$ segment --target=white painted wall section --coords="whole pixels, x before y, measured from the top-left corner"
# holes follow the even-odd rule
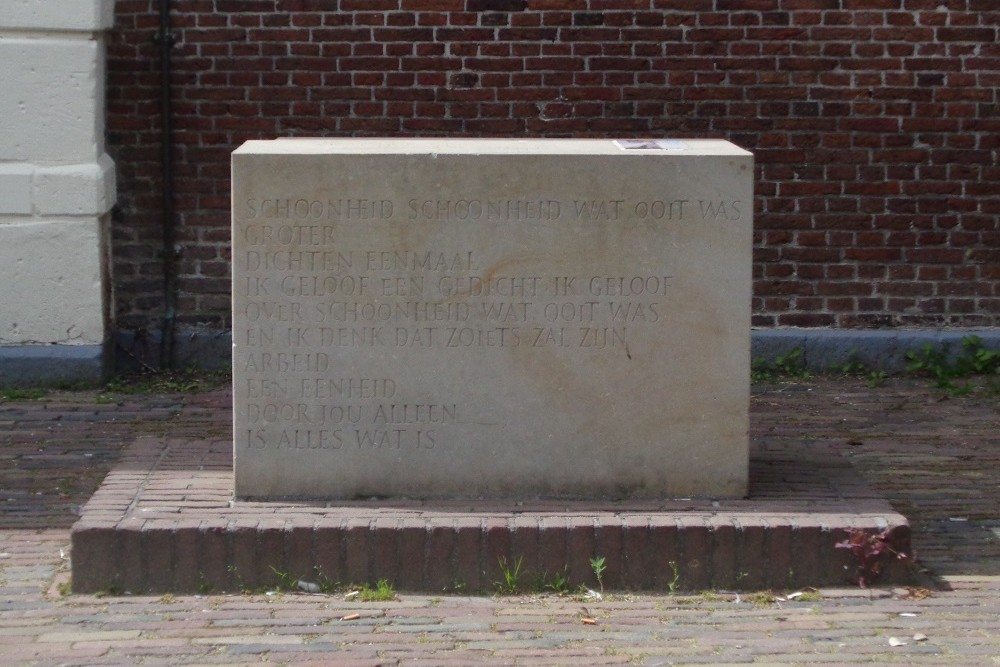
[[[4,284],[13,288],[0,301],[0,339],[6,344],[102,344],[104,336],[104,323],[99,299],[102,289],[101,224],[97,218],[91,217],[86,220],[69,219],[20,222],[4,225],[0,245],[0,266],[5,275]]]
[[[105,47],[103,34],[113,23],[113,0],[4,0],[0,5],[0,122],[0,282],[4,292],[0,304],[0,348],[8,350],[18,346],[104,345],[109,336],[108,243],[109,213],[115,201],[115,169],[104,148]]]

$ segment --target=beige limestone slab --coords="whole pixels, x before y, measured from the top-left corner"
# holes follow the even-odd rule
[[[361,496],[626,497],[743,496],[747,489],[753,156],[722,140],[684,140],[681,149],[624,149],[612,140],[486,140],[352,139],[250,141],[233,154],[234,449],[236,496],[339,498]]]

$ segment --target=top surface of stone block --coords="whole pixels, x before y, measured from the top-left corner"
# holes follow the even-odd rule
[[[284,138],[275,140],[258,140],[246,142],[234,152],[235,155],[258,154],[298,154],[305,155],[338,154],[396,155],[417,154],[470,155],[657,155],[696,156],[752,156],[748,152],[727,141],[710,139],[685,139],[676,141],[677,148],[623,148],[619,141],[600,139],[519,139],[387,138],[330,139],[324,138]],[[651,140],[647,142],[639,140],[641,145],[665,140]]]

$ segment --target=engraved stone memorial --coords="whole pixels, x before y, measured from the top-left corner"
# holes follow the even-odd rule
[[[371,139],[281,139],[247,142],[233,154],[233,339],[235,489],[239,498],[469,497],[642,498],[690,496],[739,497],[747,493],[753,155],[723,141]]]

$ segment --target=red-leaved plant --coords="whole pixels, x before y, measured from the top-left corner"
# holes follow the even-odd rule
[[[889,529],[876,534],[857,529],[851,531],[848,539],[836,544],[836,548],[849,550],[856,560],[856,573],[849,580],[863,588],[872,584],[880,575],[887,564],[895,560],[912,561],[912,555],[904,550],[908,543],[909,530]]]

